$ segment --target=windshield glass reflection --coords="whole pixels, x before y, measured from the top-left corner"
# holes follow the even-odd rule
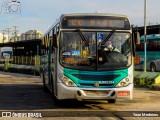
[[[61,35],[60,54],[60,62],[62,66],[75,69],[90,70],[108,70],[119,69],[128,67],[131,63],[131,45],[130,34],[128,33],[110,32],[81,32],[82,35],[76,31],[77,32],[63,32],[62,37]]]

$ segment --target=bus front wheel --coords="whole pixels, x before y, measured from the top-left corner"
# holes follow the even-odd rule
[[[154,72],[156,71],[156,67],[155,63],[151,63],[150,65],[150,69],[153,73]]]
[[[116,99],[110,99],[109,98],[108,103],[116,103]]]

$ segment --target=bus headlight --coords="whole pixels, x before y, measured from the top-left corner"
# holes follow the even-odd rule
[[[126,78],[124,79],[117,84],[116,87],[124,87],[129,85],[130,83],[130,79],[128,78]]]
[[[72,80],[62,74],[58,76],[60,77],[59,78],[63,84],[69,87],[75,87],[76,85]]]

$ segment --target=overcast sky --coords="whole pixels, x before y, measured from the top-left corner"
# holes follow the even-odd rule
[[[26,32],[27,30],[36,29],[41,31],[44,32],[48,29],[49,25],[50,27],[60,15],[66,13],[83,13],[87,12],[92,13],[96,12],[103,13],[112,13],[121,14],[129,16],[130,19],[133,25],[144,26],[144,0],[19,0],[21,3],[21,13],[19,14],[13,14],[9,13],[7,14],[3,13],[3,9],[2,6],[3,2],[8,0],[0,0],[0,5],[1,9],[0,16],[0,30],[10,27],[14,26],[18,26],[20,33]],[[147,0],[147,24],[160,24],[160,0]],[[9,0],[7,1],[11,1],[13,0]]]

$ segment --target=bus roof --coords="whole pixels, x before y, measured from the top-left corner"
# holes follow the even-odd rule
[[[151,40],[160,39],[160,34],[152,34],[150,35],[146,35],[146,39],[149,40]],[[140,40],[144,40],[144,36],[145,35],[141,36]]]
[[[130,21],[128,18],[128,16],[119,14],[105,13],[72,13],[68,14],[63,14],[55,21],[57,22],[53,22],[55,23],[50,27],[49,28],[43,35],[42,38],[47,34],[48,34],[49,31],[60,21],[63,17],[68,16],[111,16],[122,17],[126,18]]]
[[[128,16],[119,14],[103,13],[73,13],[69,14],[62,14],[61,18],[62,17],[67,16],[112,16],[123,17],[127,17],[128,19]]]

